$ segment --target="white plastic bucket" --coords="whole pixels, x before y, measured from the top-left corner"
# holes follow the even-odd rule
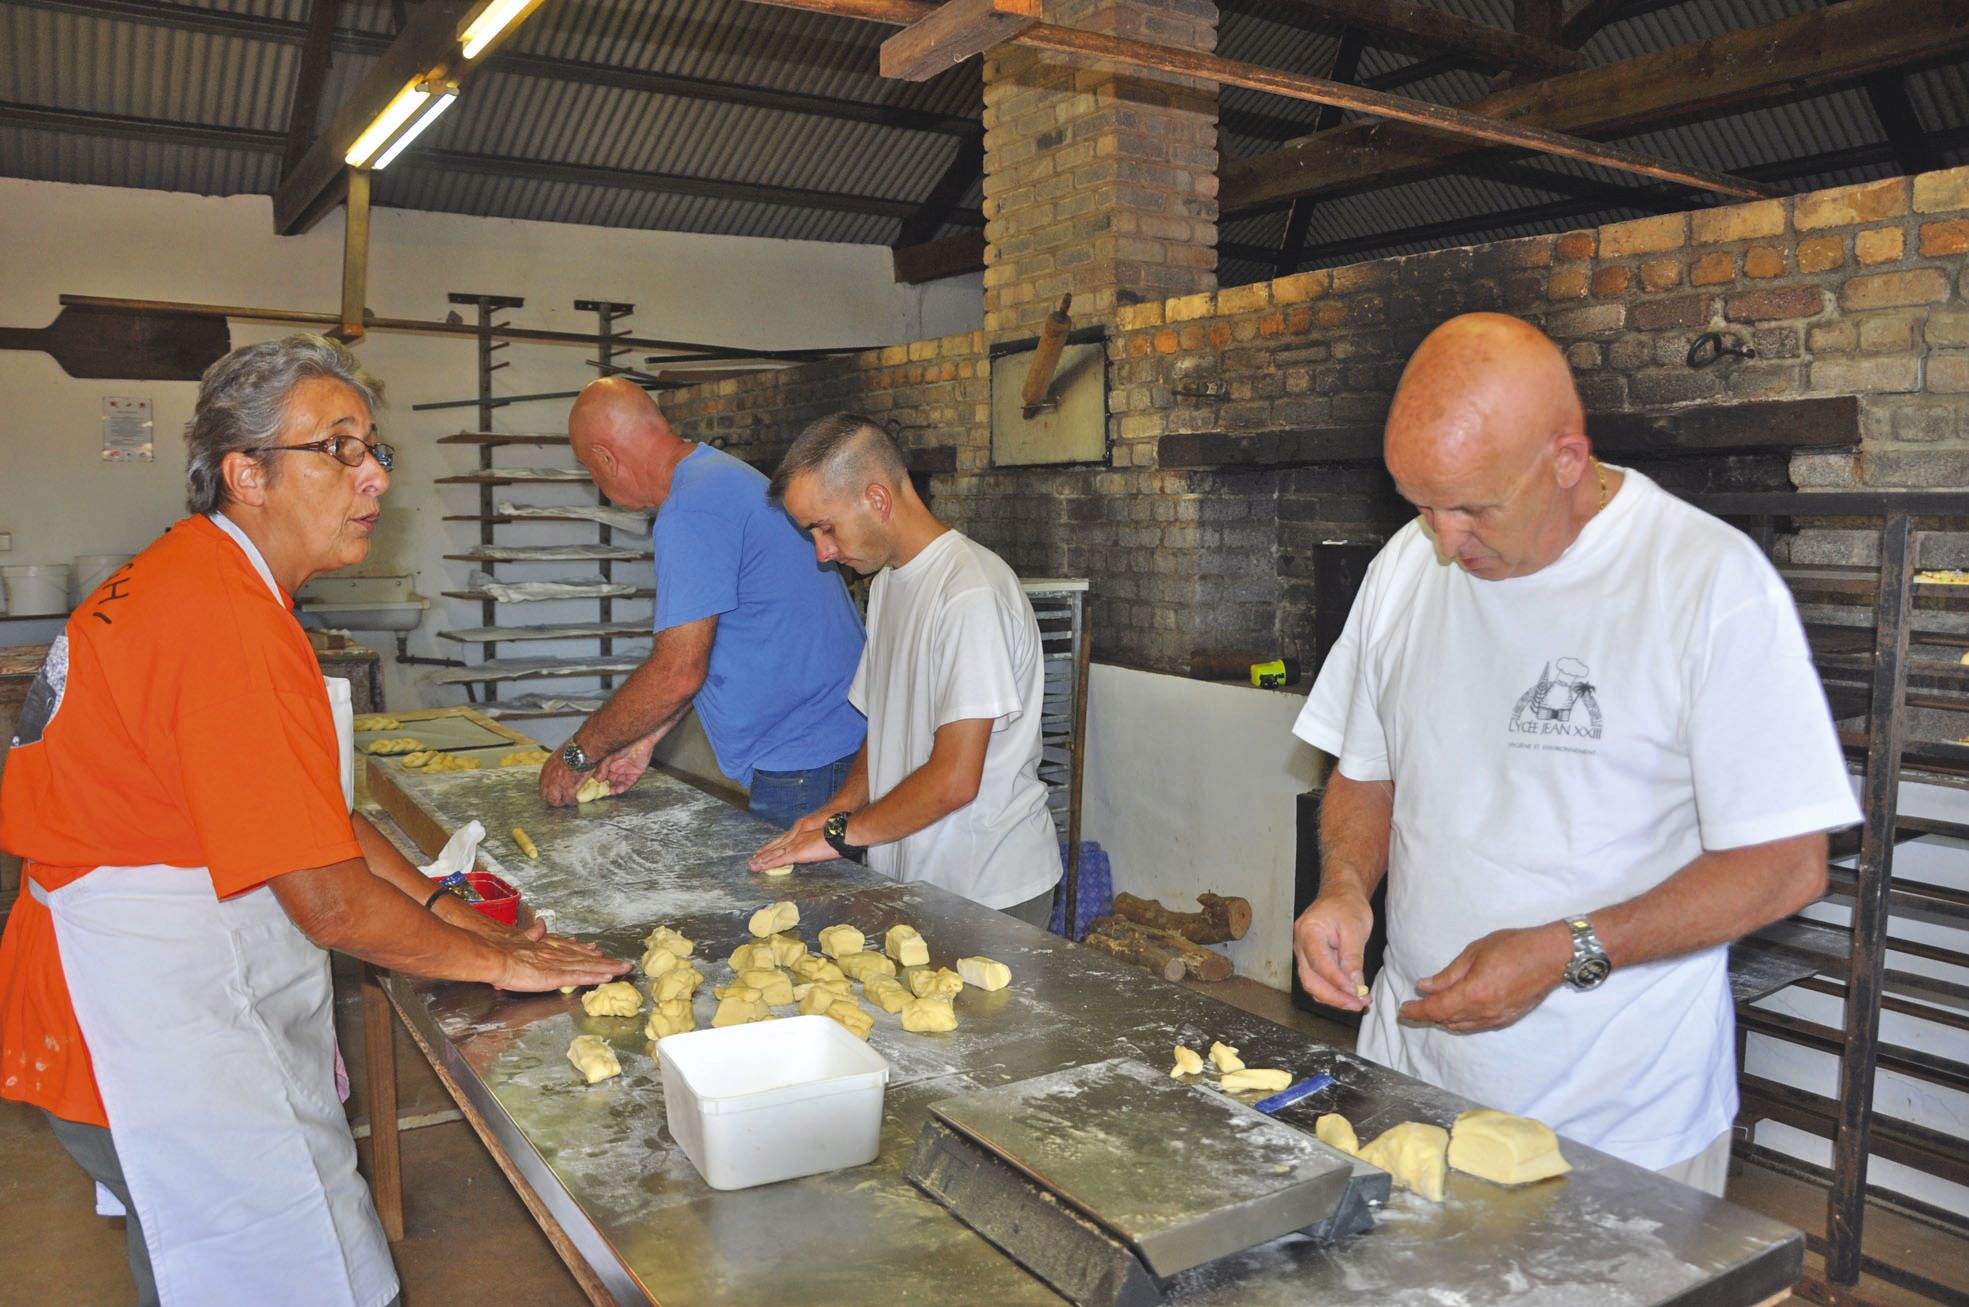
[[[12,565],[0,569],[0,578],[4,578],[8,599],[8,612],[17,615],[59,615],[69,613],[69,568],[66,564]]]
[[[73,583],[71,593],[71,608],[79,605],[90,595],[114,572],[131,561],[134,555],[127,553],[82,554],[73,559]]]

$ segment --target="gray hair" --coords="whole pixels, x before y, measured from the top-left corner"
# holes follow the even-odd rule
[[[227,497],[222,468],[227,453],[254,451],[272,446],[279,434],[293,390],[304,381],[317,378],[339,381],[357,392],[373,412],[382,405],[382,384],[365,372],[352,352],[336,341],[311,333],[299,333],[236,349],[213,364],[203,376],[193,415],[186,428],[187,460],[187,502],[190,513],[203,514],[219,510]]]
[[[781,500],[794,478],[807,472],[819,472],[833,491],[858,475],[877,474],[896,486],[908,478],[906,462],[892,437],[879,423],[867,416],[843,412],[817,420],[804,429],[785,453],[767,489],[773,500]]]

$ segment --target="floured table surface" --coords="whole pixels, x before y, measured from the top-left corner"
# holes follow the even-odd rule
[[[693,939],[704,975],[695,1015],[706,1026],[751,911],[779,898],[796,902],[810,948],[820,927],[847,921],[873,940],[897,922],[920,928],[937,967],[980,953],[1010,966],[1012,986],[992,994],[968,988],[956,998],[957,1032],[917,1036],[877,1010],[870,1042],[891,1064],[879,1158],[864,1167],[732,1193],[710,1190],[668,1134],[658,1069],[638,1018],[587,1018],[575,995],[507,995],[483,986],[390,977],[391,994],[618,1301],[696,1304],[982,1304],[1059,1303],[1054,1293],[915,1189],[901,1174],[932,1102],[1118,1056],[1167,1069],[1174,1045],[1234,1044],[1248,1065],[1334,1075],[1340,1083],[1284,1109],[1275,1119],[1308,1131],[1321,1112],[1344,1112],[1367,1138],[1406,1119],[1448,1123],[1471,1104],[927,885],[896,885],[860,867],[833,861],[775,879],[749,874],[745,859],[773,833],[759,820],[672,778],[651,772],[626,795],[576,809],[548,810],[537,797],[535,767],[398,778],[402,792],[439,829],[481,819],[490,833],[481,862],[516,885],[557,931],[590,937],[614,955],[634,959],[651,928],[666,923]],[[1803,1238],[1794,1230],[1568,1141],[1569,1176],[1509,1191],[1452,1171],[1441,1205],[1398,1190],[1368,1234],[1329,1247],[1287,1236],[1174,1278],[1171,1302],[1234,1305],[1355,1303],[1382,1306],[1757,1304],[1790,1287],[1801,1265]],[[1086,1141],[1126,1165],[1179,1171],[1210,1151],[1196,1140],[1117,1134]],[[599,1034],[617,1050],[622,1076],[583,1086],[564,1055],[576,1033]],[[522,825],[541,849],[537,863],[517,851],[508,832]]]

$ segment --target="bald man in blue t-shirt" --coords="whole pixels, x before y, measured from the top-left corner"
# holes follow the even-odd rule
[[[541,768],[540,792],[548,804],[567,806],[586,773],[594,773],[619,794],[646,770],[652,749],[694,705],[723,772],[751,792],[751,811],[783,828],[840,787],[865,735],[865,720],[846,697],[865,640],[862,623],[838,571],[818,564],[803,535],[767,496],[765,475],[719,450],[677,437],[647,392],[622,376],[590,382],[569,412],[569,431],[575,455],[611,502],[629,508],[655,508],[655,641],[650,656]]]

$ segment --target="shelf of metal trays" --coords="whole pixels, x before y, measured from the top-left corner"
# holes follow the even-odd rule
[[[527,680],[563,677],[595,677],[624,674],[635,670],[644,661],[640,655],[588,655],[554,659],[492,658],[465,667],[440,669],[431,678],[435,683],[458,684]]]
[[[1067,851],[1063,882],[1064,918],[1070,931],[1077,912],[1084,743],[1090,656],[1090,638],[1087,615],[1088,582],[1078,579],[1027,579],[1021,583],[1039,626],[1044,681],[1042,695],[1040,780],[1047,786],[1049,812]]]

